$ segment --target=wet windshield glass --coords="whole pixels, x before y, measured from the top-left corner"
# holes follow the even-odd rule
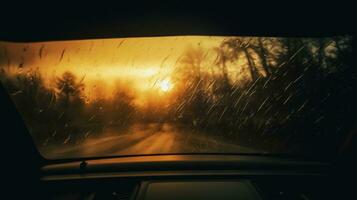
[[[175,37],[130,38],[28,43],[18,43],[0,42],[0,76],[1,82],[13,100],[41,154],[48,159],[122,155],[185,153],[255,153],[322,155],[336,154],[346,141],[356,121],[356,67],[351,64],[352,37],[344,36],[325,38],[288,38],[242,37],[179,36]]]

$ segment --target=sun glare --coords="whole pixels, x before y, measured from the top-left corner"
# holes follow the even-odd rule
[[[163,92],[167,92],[172,89],[172,82],[171,84],[170,80],[166,79],[161,81],[158,83],[158,85],[161,91],[162,90]]]

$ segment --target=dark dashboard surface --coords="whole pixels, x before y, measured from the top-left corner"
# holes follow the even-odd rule
[[[138,199],[154,200],[155,199],[160,200],[164,200],[197,199],[201,199],[214,200],[223,198],[227,200],[240,199],[253,200],[260,199],[260,197],[250,182],[246,181],[212,181],[208,182],[194,181],[164,181],[158,182],[147,182],[141,191],[142,193],[138,195]]]
[[[193,175],[204,175],[208,173],[224,175],[237,174],[243,175],[256,174],[302,174],[300,173],[314,175],[322,174],[329,169],[329,165],[324,162],[310,161],[287,158],[282,158],[271,156],[237,155],[209,155],[211,154],[183,155],[163,155],[135,156],[101,159],[94,159],[83,161],[73,161],[50,164],[42,167],[42,180],[53,180],[80,179],[114,177],[126,177],[159,176],[180,174]]]
[[[67,163],[48,165],[42,168],[43,175],[41,179],[46,192],[44,199],[174,199],[278,199],[327,199],[340,197],[342,189],[336,186],[334,177],[329,173],[330,167],[328,163],[276,157],[262,156],[212,155],[162,155],[160,156],[145,156],[114,158],[91,160],[85,162],[77,161],[71,161]]]

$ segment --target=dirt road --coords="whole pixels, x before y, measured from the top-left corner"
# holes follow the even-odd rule
[[[92,157],[99,156],[122,155],[151,154],[186,153],[248,153],[255,152],[251,149],[237,145],[224,143],[207,136],[207,135],[194,132],[180,130],[169,124],[166,123],[162,124],[134,125],[124,134],[118,135],[114,133],[105,134],[106,136],[97,137],[93,138],[89,138],[75,145],[51,146],[41,149],[41,152],[47,157],[57,158],[80,157]]]

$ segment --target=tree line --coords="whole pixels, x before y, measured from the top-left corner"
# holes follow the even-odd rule
[[[232,142],[272,152],[305,153],[331,155],[343,141],[355,123],[356,103],[356,68],[352,63],[351,37],[314,38],[265,38],[261,37],[251,38],[232,37],[224,39],[219,46],[213,49],[216,53],[216,58],[213,63],[203,64],[206,52],[202,48],[192,49],[185,54],[182,60],[184,66],[179,71],[178,78],[183,83],[181,93],[172,107],[176,114],[177,120],[201,132],[208,133]],[[238,76],[228,72],[233,69],[240,71]]]
[[[61,143],[77,142],[106,127],[114,127],[119,130],[124,130],[135,121],[148,122],[171,122],[184,129],[196,130],[198,134],[208,134],[219,139],[273,152],[300,152],[307,151],[319,154],[334,150],[331,146],[338,147],[355,122],[354,118],[356,111],[356,68],[352,64],[352,38],[347,36],[326,38],[275,38],[253,37],[226,37],[217,47],[210,49],[190,48],[181,56],[178,66],[172,78],[176,82],[172,100],[167,106],[154,105],[148,110],[138,109],[133,102],[135,98],[130,92],[127,86],[116,86],[111,99],[97,98],[88,102],[84,93],[85,87],[84,81],[70,72],[65,72],[53,80],[54,87],[45,87],[44,80],[38,70],[9,76],[2,67],[0,74],[1,79],[22,115],[38,144]],[[207,63],[209,52],[213,53],[216,58]]]
[[[90,135],[98,133],[107,126],[114,126],[118,129],[124,129],[132,119],[132,116],[135,111],[132,101],[133,97],[129,95],[126,91],[119,88],[113,91],[113,97],[109,100],[103,98],[99,98],[89,101],[84,93],[85,87],[83,79],[79,79],[72,73],[67,71],[60,76],[53,79],[54,87],[45,87],[45,82],[38,69],[25,73],[20,73],[13,76],[7,76],[3,69],[1,76],[1,80],[11,96],[16,106],[23,118],[29,130],[38,146],[50,144],[62,144],[79,142]]]

